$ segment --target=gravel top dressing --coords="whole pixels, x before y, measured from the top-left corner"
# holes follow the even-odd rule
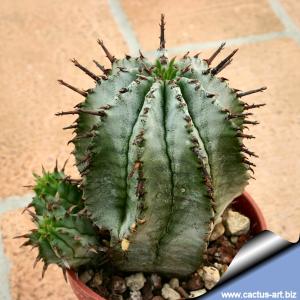
[[[182,278],[161,276],[156,273],[127,273],[117,272],[108,265],[104,265],[102,269],[82,269],[78,272],[80,280],[101,296],[107,299],[118,300],[174,300],[198,297],[205,293],[216,285],[238,251],[251,237],[249,233],[250,227],[250,222],[249,218],[231,209],[227,209],[220,220],[216,225],[210,237],[210,241],[205,256],[205,263],[194,273],[187,277]]]

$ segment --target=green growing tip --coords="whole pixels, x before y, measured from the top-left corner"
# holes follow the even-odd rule
[[[178,73],[178,69],[174,63],[175,63],[175,58],[176,57],[172,58],[170,62],[166,65],[161,64],[160,60],[158,59],[157,59],[155,64],[155,68],[153,72],[154,73],[154,77],[156,77],[160,79],[165,81],[174,79],[177,75]]]

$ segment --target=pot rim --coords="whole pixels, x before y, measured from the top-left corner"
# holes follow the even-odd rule
[[[107,299],[102,297],[91,289],[79,279],[78,275],[72,270],[67,270],[68,279],[73,291],[78,298],[78,299],[83,300],[107,300]],[[79,290],[81,296],[80,296],[74,291]]]
[[[260,208],[249,193],[245,191],[240,196],[234,199],[233,203],[233,207],[237,209],[240,212],[250,218],[251,222],[251,232],[255,235],[259,233],[260,232],[267,230],[267,224],[263,214]]]

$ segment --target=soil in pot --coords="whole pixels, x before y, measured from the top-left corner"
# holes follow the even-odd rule
[[[231,207],[224,212],[223,216],[216,225],[211,235],[203,266],[199,266],[197,271],[186,278],[174,278],[158,275],[160,274],[128,273],[117,272],[108,265],[104,266],[100,269],[90,269],[82,268],[78,270],[78,275],[80,280],[94,291],[105,299],[120,300],[173,300],[199,297],[214,287],[228,267],[234,257],[240,248],[252,237],[249,229],[253,227],[250,223],[250,219],[244,215],[236,211]]]

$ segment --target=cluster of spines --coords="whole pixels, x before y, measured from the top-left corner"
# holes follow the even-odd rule
[[[265,103],[257,104],[249,104],[239,99],[249,95],[257,93],[262,92],[268,88],[266,87],[262,87],[260,88],[251,90],[243,92],[238,89],[231,89],[238,99],[239,105],[242,109],[242,112],[236,113],[232,113],[229,109],[224,109],[221,111],[226,113],[226,119],[236,121],[234,120],[239,120],[240,126],[237,127],[237,135],[241,140],[241,147],[240,151],[252,157],[259,157],[255,153],[251,151],[246,147],[242,141],[244,139],[252,139],[256,138],[252,135],[243,133],[243,129],[249,129],[247,125],[257,125],[260,123],[254,120],[249,120],[248,117],[254,114],[246,111],[264,106],[265,106]],[[206,75],[210,74],[215,76],[231,64],[233,56],[237,53],[238,49],[235,49],[216,66],[214,68],[210,68],[210,66],[213,61],[220,53],[225,47],[225,43],[222,43],[218,49],[207,59],[202,60],[207,63],[208,68],[202,72],[205,76]],[[254,173],[252,166],[256,166],[254,163],[250,162],[248,158],[244,157],[244,163],[248,166],[248,170]],[[184,73],[189,72],[193,73],[193,68],[192,70],[191,64],[189,64],[181,70],[181,74]],[[195,91],[200,88],[201,84],[198,80],[192,79],[189,83],[196,83]],[[218,78],[222,83],[229,80],[223,77]],[[188,52],[181,59],[189,59]],[[209,94],[208,97],[214,97],[214,94]],[[198,58],[199,54],[195,54],[194,58]],[[255,179],[254,177],[250,175],[250,178]],[[176,79],[179,81],[181,78]]]

